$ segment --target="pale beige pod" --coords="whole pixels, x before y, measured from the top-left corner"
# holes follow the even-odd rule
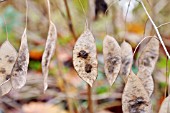
[[[137,74],[137,75],[140,79],[145,88],[149,95],[150,96],[152,95],[154,88],[154,84],[152,76],[153,71],[155,67],[155,65],[159,56],[159,41],[155,38],[154,37],[150,39],[150,40],[143,50],[139,58],[138,63],[138,70],[139,70]]]
[[[73,52],[73,64],[75,69],[80,77],[91,86],[92,86],[97,77],[98,73],[97,71],[98,71],[97,52],[96,47],[95,40],[90,30],[89,29],[85,29],[84,33],[82,34],[81,35],[78,39],[74,47]]]
[[[151,104],[150,99],[146,91],[139,78],[138,78],[132,71],[128,77],[127,82],[124,89],[122,97],[122,107],[123,113],[151,113]]]
[[[44,79],[44,83],[43,81],[44,87],[44,91],[47,89],[48,85],[47,81],[48,79],[48,74],[49,68],[48,70],[50,62],[55,50],[56,46],[57,34],[57,30],[54,23],[51,21],[50,20],[50,25],[48,33],[47,41],[46,42],[45,49],[43,53],[41,65],[42,65],[42,72]]]
[[[11,74],[11,72],[17,58],[17,53],[15,49],[10,43],[8,40],[6,41],[5,41],[2,45],[0,49],[0,96],[2,96],[8,93],[11,89],[12,88],[10,80]]]
[[[160,113],[170,113],[170,94],[169,96],[165,98],[161,105],[159,112]]]
[[[11,79],[12,87],[15,89],[19,89],[23,87],[25,85],[26,81],[28,68],[29,60],[29,53],[27,39],[27,35],[26,33],[27,29],[25,28],[24,32],[21,39],[21,43],[17,59],[12,70],[11,75]]]
[[[121,68],[119,73],[123,78],[126,82],[127,78],[127,77],[130,73],[131,67],[132,69],[133,59],[133,51],[131,46],[128,42],[124,41],[121,45],[121,57],[122,63]]]
[[[106,35],[103,42],[103,48],[104,64],[104,68],[107,79],[108,80],[110,85],[112,85],[115,81],[117,77],[121,67],[121,49],[119,45],[116,40],[112,37],[108,35]]]

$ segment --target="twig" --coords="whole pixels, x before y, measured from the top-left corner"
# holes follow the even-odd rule
[[[163,48],[165,52],[168,57],[169,60],[170,58],[170,56],[164,43],[158,29],[156,25],[151,17],[148,12],[143,2],[141,1],[135,0],[137,1],[141,4],[144,10],[152,24],[155,30],[158,37]]]
[[[71,32],[74,39],[76,40],[77,38],[75,32],[73,28],[72,20],[70,12],[68,5],[67,0],[64,0],[64,3],[65,5],[68,18],[68,23],[70,31]]]
[[[126,25],[127,21],[127,17],[130,6],[131,0],[129,0],[127,11],[125,17],[125,29],[124,40],[125,42],[126,31],[127,33],[126,29],[127,31],[127,26]]]
[[[58,72],[58,76],[59,74],[64,84],[63,87],[64,85],[64,92],[66,96],[66,100],[68,105],[69,113],[73,113],[73,109],[72,102],[71,98],[68,97],[68,84],[64,77],[62,76],[64,75],[62,70],[64,67],[64,66],[60,60],[59,59],[59,54],[58,56],[59,51],[58,48],[59,48],[57,43],[56,48],[57,48],[56,51],[56,57],[58,64],[57,62]]]
[[[91,97],[92,93],[92,89],[90,85],[88,84],[87,83],[88,91],[88,103],[89,113],[93,113],[93,108],[92,95]]]
[[[166,84],[164,92],[164,98],[166,98],[167,94],[168,82],[168,58],[166,58],[166,81],[165,82]]]
[[[170,24],[170,22],[165,22],[167,23],[164,23],[158,26],[157,28],[159,28],[166,25]]]

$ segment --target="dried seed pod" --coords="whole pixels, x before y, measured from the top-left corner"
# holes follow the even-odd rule
[[[0,96],[2,96],[8,93],[12,88],[12,87],[10,79],[7,80],[3,83],[0,85]]]
[[[156,63],[159,55],[159,41],[155,38],[151,38],[150,40],[142,52],[139,58],[138,63],[138,68],[139,70],[144,68],[148,70],[148,72],[152,73],[154,69]]]
[[[139,78],[138,78],[132,71],[128,77],[127,82],[124,89],[122,97],[122,105],[123,113],[151,113],[151,106],[150,99],[146,91]]]
[[[11,80],[12,86],[14,89],[18,89],[22,88],[25,84],[26,82],[26,78],[28,69],[29,59],[29,53],[27,40],[26,27],[25,29],[21,39],[21,43],[17,59],[12,70],[11,75]]]
[[[104,61],[104,65],[105,73],[106,75],[110,85],[112,85],[116,79],[120,70],[121,64],[121,49],[119,45],[116,40],[112,37],[107,35],[104,39],[103,44],[103,49]]]
[[[142,83],[144,86],[150,97],[152,95],[154,88],[154,84],[152,76],[151,76],[153,71],[159,55],[159,42],[156,38],[152,38],[148,43],[142,52],[139,58],[138,63],[139,61],[138,66],[138,70],[139,70],[137,74],[142,82]]]
[[[46,43],[44,52],[42,58],[42,63],[41,61],[42,67],[42,72],[44,79],[44,91],[47,89],[48,85],[47,81],[48,79],[48,70],[50,62],[51,59],[54,53],[56,45],[57,35],[57,31],[55,25],[52,21],[50,21],[50,25],[48,33],[48,35]]]
[[[131,45],[125,41],[121,44],[121,55],[122,63],[120,71],[120,73],[118,74],[122,75],[125,81],[127,80],[127,76],[129,75],[133,62],[133,53]]]
[[[92,34],[89,29],[86,29],[84,32],[79,38],[76,43],[74,47],[73,54],[73,64],[75,69],[80,77],[85,81],[91,86],[92,86],[93,82],[96,80],[97,76],[97,65],[98,67],[97,56],[96,49],[95,40]]]
[[[159,113],[169,113],[170,111],[170,94],[168,97],[163,100],[165,101],[163,101],[159,111]]]
[[[11,77],[10,76],[11,72],[15,62],[17,58],[17,53],[15,49],[10,43],[9,41],[5,41],[2,45],[0,49],[0,85],[1,83],[0,88],[0,96],[2,96],[9,92],[11,88],[11,84],[8,79]],[[7,81],[8,80],[8,83]]]

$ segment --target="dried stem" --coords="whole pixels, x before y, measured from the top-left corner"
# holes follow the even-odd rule
[[[28,17],[28,1],[26,0],[26,23],[25,28],[27,29]]]
[[[64,0],[64,3],[65,5],[68,18],[68,23],[70,31],[71,32],[74,39],[76,40],[77,38],[73,27],[72,20],[70,12],[68,5],[67,0]]]
[[[167,96],[167,92],[168,84],[168,58],[166,58],[166,81],[165,82],[166,84],[164,92],[164,98],[168,97]]]
[[[158,29],[156,25],[151,17],[148,12],[143,2],[141,1],[135,0],[137,1],[141,4],[144,10],[152,24],[158,37],[161,44],[165,52],[168,57],[169,60],[170,58],[170,56],[164,43]]]
[[[59,57],[58,52],[59,54],[58,50],[59,52],[58,47],[58,43],[56,46],[56,57],[58,70],[57,75],[61,75],[57,77],[61,77],[62,80],[64,85],[63,84],[64,90],[65,95],[66,93],[66,100],[68,105],[69,113],[74,113],[73,110],[72,101],[70,97],[68,95],[68,84],[66,80],[65,80],[63,76],[64,76],[62,69],[64,68],[63,64],[62,63],[59,59]]]
[[[126,32],[127,28],[126,24],[127,22],[127,17],[130,6],[131,0],[129,0],[127,11],[125,17],[125,28],[124,41],[125,41]]]
[[[47,1],[48,12],[49,18],[49,24],[51,20],[51,10],[50,12],[51,8],[50,5],[50,1],[48,0]]]
[[[92,95],[92,89],[90,85],[88,84],[87,83],[88,91],[88,105],[89,113],[93,113],[93,108]]]
[[[156,28],[159,28],[166,25],[170,24],[170,22],[166,22],[166,23],[160,25]]]
[[[109,5],[104,14],[106,18],[106,15],[109,10],[113,5],[119,1],[121,0],[117,0],[115,1],[111,1],[113,2]],[[106,36],[108,34],[107,31],[107,21],[106,19],[105,24]]]

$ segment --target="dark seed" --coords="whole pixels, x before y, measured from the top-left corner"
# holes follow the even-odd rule
[[[0,73],[4,74],[6,72],[5,68],[1,68],[0,71]]]
[[[9,57],[8,61],[9,63],[13,63],[14,61],[14,57],[10,56],[12,57]]]
[[[80,57],[86,59],[88,57],[88,53],[86,51],[82,50],[78,53],[78,57]]]
[[[10,77],[12,76],[8,75],[6,76],[6,80],[10,79]]]
[[[85,71],[88,73],[90,73],[92,68],[92,65],[88,64],[86,64],[85,67]]]

